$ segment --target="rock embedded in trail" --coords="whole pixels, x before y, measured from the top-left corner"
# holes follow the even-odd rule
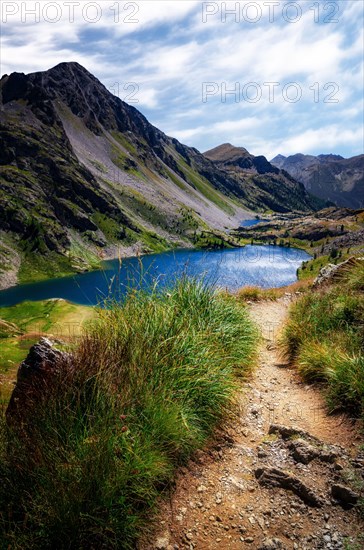
[[[155,550],[169,550],[169,548],[173,548],[170,546],[169,535],[170,534],[166,533],[165,534],[157,539],[154,546]]]
[[[307,464],[320,455],[320,451],[319,450],[302,439],[298,439],[290,442],[289,447],[293,457],[296,462],[300,462],[304,464]]]
[[[360,496],[350,488],[340,484],[334,484],[331,489],[331,493],[334,499],[338,501],[344,508],[350,508],[356,505]]]
[[[330,446],[326,445],[316,437],[307,432],[298,428],[285,426],[276,424],[272,424],[269,428],[268,434],[280,435],[283,440],[289,440],[287,446],[296,462],[308,465],[312,460],[317,459],[323,462],[334,463],[340,453],[340,449],[331,445]]]
[[[303,439],[299,438],[290,442],[288,446],[291,452],[293,457],[296,462],[300,462],[304,464],[309,464],[313,460],[317,458],[321,461],[326,462],[333,463],[337,457],[336,453],[330,450],[326,451],[316,447],[310,444]]]
[[[286,547],[285,547],[280,539],[276,538],[271,539],[269,538],[265,538],[261,546],[259,546],[258,550],[285,550]]]
[[[279,487],[291,491],[307,504],[314,507],[320,507],[324,504],[323,499],[319,497],[308,487],[300,480],[296,477],[277,468],[257,468],[254,473],[260,485],[272,488]]]
[[[257,455],[259,459],[263,459],[267,457],[268,455],[267,451],[262,447],[258,447],[257,451]]]
[[[294,427],[290,427],[278,424],[271,424],[269,428],[268,433],[270,435],[274,434],[279,435],[284,439],[288,439],[293,437],[297,437],[297,436],[301,438],[310,440],[312,442],[321,443],[319,439],[313,436],[307,432],[298,428]]]

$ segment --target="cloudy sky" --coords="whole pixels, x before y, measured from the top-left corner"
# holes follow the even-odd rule
[[[264,1],[204,2],[192,0],[86,1],[2,1],[1,74],[45,70],[63,61],[78,61],[99,78],[113,93],[142,111],[154,125],[185,143],[203,151],[225,142],[245,147],[254,154],[265,154],[269,159],[279,153],[287,155],[299,152],[310,154],[337,153],[347,157],[363,153],[363,0],[313,1]]]

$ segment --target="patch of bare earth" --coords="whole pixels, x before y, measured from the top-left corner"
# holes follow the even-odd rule
[[[307,385],[278,357],[277,336],[287,314],[290,297],[286,296],[276,302],[264,302],[250,305],[251,315],[260,327],[263,336],[258,367],[249,384],[244,385],[240,394],[238,412],[219,439],[197,454],[187,467],[181,470],[169,499],[162,501],[154,532],[138,545],[139,550],[153,549],[166,550],[191,549],[295,549],[299,550],[324,549],[364,548],[363,525],[355,500],[362,495],[364,457],[360,450],[361,442],[356,424],[345,416],[328,416],[322,396],[317,389]]]

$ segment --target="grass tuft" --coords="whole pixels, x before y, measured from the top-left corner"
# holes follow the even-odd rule
[[[283,287],[273,288],[263,288],[251,285],[247,285],[239,289],[235,294],[239,301],[251,301],[255,302],[262,301],[275,301],[287,294],[294,294],[303,293],[310,287],[311,283],[307,280],[302,280]]]
[[[88,328],[74,354],[71,368],[63,365],[53,382],[24,413],[22,425],[2,422],[0,471],[4,483],[0,492],[2,545],[13,548],[135,548],[135,540],[144,527],[160,493],[171,482],[176,468],[204,443],[232,405],[237,384],[237,375],[246,375],[252,367],[258,335],[244,307],[231,297],[216,293],[199,283],[184,279],[166,292],[131,291],[121,304],[111,301]]]
[[[305,380],[312,382],[318,381],[324,383],[328,404],[331,410],[347,410],[354,414],[364,416],[364,330],[364,297],[362,291],[364,279],[363,261],[356,265],[348,267],[338,281],[321,289],[309,291],[291,307],[290,317],[283,334],[281,344],[286,355],[294,363]]]

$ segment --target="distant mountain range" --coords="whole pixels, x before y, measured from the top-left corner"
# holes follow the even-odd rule
[[[339,206],[354,208],[364,208],[364,154],[346,159],[339,155],[335,155],[331,154],[314,156],[301,154],[296,154],[286,157],[280,154],[270,161],[271,163],[278,168],[286,171],[294,178],[304,184],[306,189],[313,194],[323,199],[334,203]]]
[[[216,168],[223,171],[231,177],[239,181],[245,193],[245,201],[253,210],[257,206],[279,212],[285,212],[303,209],[317,209],[323,205],[323,201],[316,200],[313,196],[305,195],[305,189],[303,185],[298,183],[293,177],[273,165],[263,156],[254,156],[242,147],[236,147],[227,142],[204,153],[205,157],[212,161]]]
[[[196,240],[196,234],[205,231],[214,233],[234,227],[247,215],[247,210],[284,212],[290,210],[306,211],[320,207],[321,203],[313,197],[292,177],[271,165],[264,157],[253,157],[244,149],[236,149],[234,158],[214,158],[213,150],[204,155],[168,136],[149,123],[141,113],[112,94],[91,74],[77,63],[62,63],[47,71],[29,74],[17,73],[3,76],[0,82],[2,147],[0,151],[0,269],[4,272],[15,264],[19,266],[21,281],[85,268],[103,256],[113,256],[120,245],[126,250],[134,250],[137,244],[143,251],[164,249],[175,245],[186,246]],[[227,146],[219,148],[220,154],[227,151]]]

